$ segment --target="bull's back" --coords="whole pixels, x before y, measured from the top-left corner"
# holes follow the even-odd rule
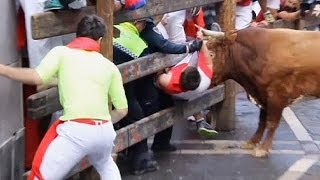
[[[283,58],[277,60],[277,61],[294,62],[300,64],[304,66],[308,65],[313,66],[319,66],[320,45],[320,33],[316,32],[305,31],[301,31],[285,29],[276,29],[267,31],[269,35],[268,41],[265,43],[269,45],[269,49],[268,53],[274,56],[278,56]]]
[[[320,33],[316,32],[306,31],[302,31],[286,29],[275,29],[267,31],[269,37],[267,43],[265,44],[269,44],[269,50],[265,51],[269,54],[266,56],[269,63],[268,63],[271,70],[270,74],[280,79],[288,92],[292,94],[292,96],[303,95],[320,95],[320,70],[319,72],[320,66]]]
[[[272,88],[282,89],[293,98],[296,96],[303,94],[320,96],[320,90],[320,33],[316,32],[291,30],[289,29],[260,29],[258,28],[250,30],[250,27],[245,34],[244,32],[242,36],[246,35],[251,41],[248,44],[257,55],[256,61],[264,61],[264,65],[260,75],[262,79],[268,79],[269,86],[275,86]]]

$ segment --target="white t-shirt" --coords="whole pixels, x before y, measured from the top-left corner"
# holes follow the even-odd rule
[[[280,8],[280,0],[267,0],[267,5],[265,5],[269,8],[279,10]]]
[[[202,93],[210,87],[211,83],[211,78],[206,74],[208,73],[212,74],[212,71],[204,67],[206,63],[204,62],[199,62],[202,61],[207,61],[203,58],[199,58],[199,56],[198,52],[194,52],[189,54],[182,60],[177,64],[174,66],[177,66],[181,64],[185,64],[186,63],[192,66],[197,67],[197,69],[199,72],[201,80],[199,86],[194,90],[183,92],[177,94],[173,94],[171,95],[177,99],[190,100],[195,98],[201,95],[201,93]]]
[[[250,26],[252,19],[252,2],[250,5],[246,6],[241,6],[237,5],[236,8],[236,19],[235,25],[236,30],[240,30],[246,28]]]
[[[170,40],[172,42],[181,44],[186,42],[186,35],[184,29],[184,25],[183,27],[186,17],[186,10],[181,10],[179,11],[167,13],[165,17],[167,20],[167,24],[165,25],[164,26],[167,32],[169,38],[167,39]]]

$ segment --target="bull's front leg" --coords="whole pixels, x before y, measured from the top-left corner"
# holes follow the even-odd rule
[[[275,107],[268,107],[268,108],[266,116],[266,123],[267,133],[266,137],[261,145],[257,146],[253,151],[253,156],[258,157],[264,157],[268,155],[269,151],[272,147],[273,139],[277,128],[278,128],[281,117],[281,115],[283,108]]]
[[[255,133],[251,138],[251,139],[241,146],[241,148],[246,149],[254,149],[256,146],[261,140],[263,136],[266,126],[266,110],[265,108],[261,108],[260,110],[259,121],[258,127]]]

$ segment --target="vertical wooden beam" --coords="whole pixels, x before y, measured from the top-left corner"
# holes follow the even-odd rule
[[[96,5],[97,15],[104,19],[104,22],[106,26],[106,33],[101,42],[101,53],[102,55],[112,61],[113,57],[113,16],[114,0],[97,0]],[[99,176],[96,170],[91,166],[92,167],[90,167],[84,171],[80,172],[80,179],[85,180],[94,180],[99,179]],[[111,105],[109,102],[109,107],[111,107]]]
[[[220,8],[219,17],[219,23],[224,31],[234,30],[235,28],[235,22],[236,4],[236,0],[225,0]]]
[[[113,16],[114,0],[97,0],[97,6],[96,4],[97,12],[98,16],[102,17],[104,20],[107,27],[107,31],[105,37],[103,37],[101,44],[101,52],[104,56],[110,60],[112,60],[113,54],[112,38],[113,36]]]
[[[235,127],[235,97],[236,93],[235,88],[235,84],[233,81],[229,80],[225,82],[225,98],[222,102],[215,105],[212,109],[212,111],[215,117],[216,121],[216,129],[218,130],[225,131],[229,131],[234,129]],[[225,0],[220,8],[219,18],[219,22],[221,26],[223,31],[227,31],[234,30],[235,28],[235,22],[236,4],[236,0]]]

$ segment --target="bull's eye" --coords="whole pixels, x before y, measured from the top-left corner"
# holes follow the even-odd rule
[[[210,51],[209,55],[210,55],[211,58],[214,58],[215,57],[215,53],[214,53]]]

